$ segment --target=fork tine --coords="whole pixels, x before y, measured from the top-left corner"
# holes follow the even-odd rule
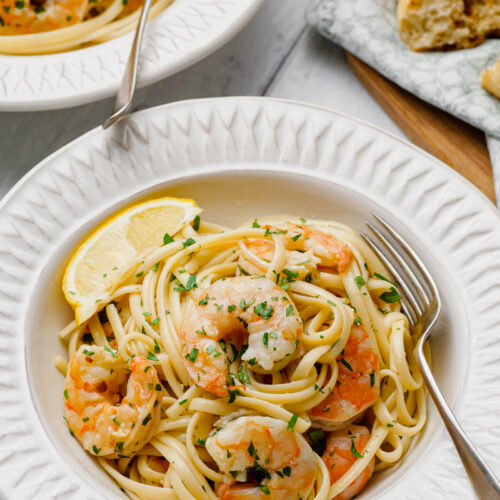
[[[385,254],[389,253],[391,255],[387,259],[396,270],[396,273],[405,275],[401,279],[397,280],[400,287],[404,289],[407,296],[412,302],[412,304],[418,315],[422,316],[425,310],[425,302],[422,301],[418,287],[418,282],[417,278],[403,258],[397,253],[392,244],[381,231],[369,221],[365,221],[365,223],[372,232],[379,240],[385,250]],[[399,268],[399,272],[396,268],[396,264]],[[379,251],[384,252],[379,247]]]
[[[418,322],[418,317],[415,311],[415,304],[409,298],[407,294],[408,289],[404,280],[396,269],[380,248],[370,237],[370,236],[359,230],[360,235],[377,255],[400,286],[401,296],[402,294],[401,307],[409,319],[411,325],[415,327]]]
[[[425,295],[430,304],[435,299],[439,298],[437,287],[427,268],[420,258],[416,253],[393,227],[382,217],[376,213],[373,213],[374,218],[384,227],[406,253],[417,270],[423,275],[425,283],[430,293],[430,298],[428,294]]]
[[[367,226],[375,233],[390,253],[393,261],[396,261],[408,278],[407,281],[408,288],[411,288],[413,299],[418,305],[421,312],[425,311],[426,307],[431,304],[432,300],[422,286],[421,281],[426,279],[418,276],[420,274],[417,269],[414,270],[405,256],[404,250],[398,250],[396,245],[379,229],[368,221],[366,221]]]

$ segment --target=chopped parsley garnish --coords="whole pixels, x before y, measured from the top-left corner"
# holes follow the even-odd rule
[[[291,238],[292,241],[295,242],[303,235],[300,233],[292,237]]]
[[[259,460],[259,457],[255,448],[252,441],[250,444],[248,448],[248,453],[249,453],[251,457],[255,458],[255,460]]]
[[[140,273],[135,274],[135,277],[139,278],[143,276],[144,272],[143,274],[143,271],[138,272]]]
[[[396,289],[397,288],[391,287],[389,292],[385,292],[380,295],[379,298],[387,303],[393,303],[401,300],[401,297]]]
[[[252,228],[261,228],[261,227],[258,223],[257,219],[255,219],[252,224]]]
[[[293,431],[295,426],[298,419],[298,415],[297,414],[293,414],[287,425],[287,430],[289,431]]]
[[[362,321],[360,317],[361,316],[356,316],[356,318],[355,318],[353,323],[355,323],[353,324],[359,327],[362,323]]]
[[[396,286],[396,283],[388,279],[380,274],[376,272],[374,273],[374,277],[375,277],[382,280],[390,283]]]
[[[154,352],[156,353],[160,353],[161,351],[161,349],[156,339],[154,339]]]
[[[195,275],[191,275],[188,279],[186,285],[186,290],[189,291],[194,288],[198,288],[196,287],[198,286],[196,282],[197,276]]]
[[[228,403],[233,403],[236,399],[236,398],[239,394],[239,393],[238,389],[233,389],[235,390],[228,389],[229,398]]]
[[[354,437],[351,437],[351,453],[352,453],[354,457],[358,458],[362,458],[363,456],[364,455],[357,452],[354,441]]]
[[[294,310],[293,306],[290,304],[286,309],[286,316],[289,316],[293,314]]]
[[[117,359],[118,357],[117,352],[112,350],[112,349],[107,346],[104,346],[104,349],[108,352],[113,356],[113,358]]]
[[[349,363],[343,358],[341,358],[340,361],[349,371],[353,372],[353,369]]]
[[[254,357],[249,360],[248,361],[249,364],[253,366],[254,364],[255,366],[256,361],[256,357]]]
[[[249,274],[251,273],[248,273],[245,269],[241,267],[242,266],[238,264],[238,268],[241,274],[247,276],[251,275]]]
[[[146,357],[148,360],[159,361],[159,360],[155,355],[150,352],[149,351]]]
[[[265,485],[261,484],[260,486],[259,484],[259,488],[265,495],[269,495],[271,494],[269,488]]]
[[[151,323],[152,326],[156,326],[160,321],[160,318],[158,317],[154,319]]]
[[[313,443],[317,443],[320,440],[326,438],[322,429],[314,429],[309,432],[309,436],[313,442]]]
[[[84,349],[83,352],[86,356],[91,356],[95,354],[93,353],[95,352]]]
[[[183,404],[187,403],[188,399],[185,399],[178,402],[179,405],[185,405]]]
[[[195,361],[199,351],[197,348],[193,348],[191,352],[185,356],[186,359],[192,362],[194,362]],[[210,346],[208,347],[212,347],[214,346]],[[208,353],[208,348],[207,351]]]
[[[354,278],[358,288],[360,289],[364,284],[365,286],[365,281],[363,277],[359,275]]]
[[[192,238],[188,238],[182,243],[184,248],[188,248],[187,247],[192,245],[196,243],[196,241]]]
[[[94,446],[93,444],[92,449],[96,456],[97,455],[98,455],[101,450],[101,448],[97,448],[95,444]]]
[[[116,417],[114,418],[113,419],[114,423],[119,426],[121,425],[121,423]]]
[[[165,233],[164,237],[163,235],[163,241],[164,245],[165,245],[169,244],[175,241],[168,233]]]
[[[159,267],[159,262],[157,262],[152,269],[154,271],[152,272],[157,272],[157,271]]]
[[[246,384],[250,384],[250,379],[248,374],[243,364],[240,364],[239,370],[238,374],[240,381]]]
[[[200,216],[198,215],[197,214],[193,221],[193,229],[196,231],[198,231],[200,226]]]
[[[246,311],[255,301],[255,299],[252,299],[248,302],[247,303],[243,297],[240,301],[240,308],[244,311]]]
[[[64,393],[64,397],[66,401],[68,398],[68,393],[67,389],[65,389],[63,395]]]
[[[266,331],[263,335],[263,343],[266,348],[268,348],[269,342],[269,333],[267,332]]]
[[[205,440],[201,439],[202,438],[197,438],[197,442],[199,445],[204,447],[205,445]]]
[[[146,426],[151,419],[152,418],[151,413],[148,413],[148,414],[144,419],[142,422],[142,425],[145,426]]]
[[[230,312],[231,312],[235,310],[236,306],[237,305],[230,305],[227,308],[229,313]]]
[[[375,372],[373,371],[369,374],[370,380],[370,386],[373,387],[375,383]]]
[[[201,305],[207,305],[207,304],[209,300],[209,298],[208,293],[204,298],[200,300],[198,304]]]
[[[16,0],[15,3],[15,7],[18,9],[23,9],[25,5],[25,2],[22,0]]]
[[[267,301],[264,301],[253,308],[254,312],[259,316],[266,320],[270,318],[272,314],[273,310],[273,309],[272,305],[267,306]]]
[[[325,434],[322,429],[314,429],[309,431],[308,435],[312,442],[312,447],[315,452],[321,456],[324,452],[326,447],[326,438]]]

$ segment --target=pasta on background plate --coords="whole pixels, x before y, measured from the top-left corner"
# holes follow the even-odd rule
[[[136,28],[143,0],[0,0],[0,54],[23,55],[43,54],[66,51],[104,42],[123,35]],[[148,20],[152,19],[168,7],[174,0],[155,0],[150,10]]]

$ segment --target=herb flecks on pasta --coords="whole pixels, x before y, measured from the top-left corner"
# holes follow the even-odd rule
[[[161,493],[173,498],[267,498],[316,500],[347,499],[360,492],[373,473],[398,462],[409,449],[413,437],[421,431],[426,421],[426,396],[412,350],[420,332],[410,329],[407,317],[402,313],[397,285],[391,281],[384,266],[351,228],[334,222],[268,218],[257,219],[235,230],[206,222],[198,216],[175,234],[161,235],[163,245],[140,256],[106,303],[99,304],[100,310],[78,326],[75,321],[60,333],[68,348],[69,363],[59,357],[55,363],[66,376],[63,399],[68,430],[132,498],[154,498]]]

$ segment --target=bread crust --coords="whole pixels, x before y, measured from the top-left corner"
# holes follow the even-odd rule
[[[488,91],[500,99],[500,57],[497,62],[492,66],[483,71],[481,75],[482,79],[482,86]]]
[[[483,42],[486,37],[498,36],[500,32],[500,2],[496,0],[399,0],[397,11],[399,33],[402,39],[411,50],[418,51],[471,48]]]

